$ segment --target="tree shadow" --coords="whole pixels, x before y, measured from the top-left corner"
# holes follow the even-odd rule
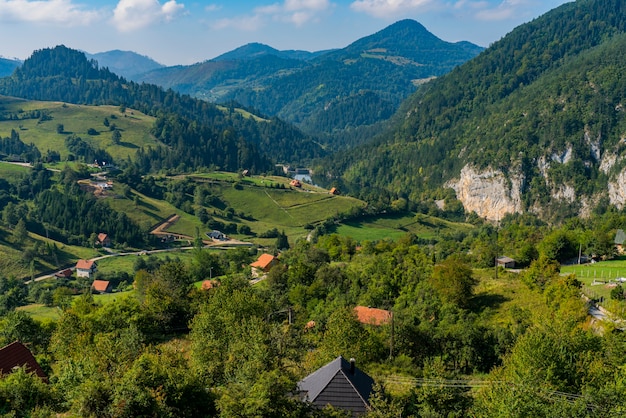
[[[481,293],[471,298],[470,302],[469,307],[473,312],[478,313],[483,312],[486,308],[495,309],[499,308],[503,303],[511,300],[511,299],[499,294]]]
[[[139,148],[139,146],[135,144],[128,142],[120,142],[118,145],[126,148],[137,149]]]

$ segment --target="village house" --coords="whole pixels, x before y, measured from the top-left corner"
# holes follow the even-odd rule
[[[58,279],[62,279],[64,278],[66,279],[71,277],[73,273],[72,269],[68,268],[55,273],[54,277]]]
[[[16,341],[0,349],[0,378],[14,372],[17,368],[24,367],[28,373],[35,373],[36,376],[47,382],[48,378],[41,367],[37,362],[30,350],[25,345],[18,341]]]
[[[291,179],[290,185],[293,187],[300,188],[302,187],[302,183],[298,180],[297,179],[293,179],[292,181]]]
[[[364,306],[356,306],[354,309],[358,321],[363,324],[370,325],[378,326],[383,325],[390,324],[392,320],[392,312],[386,310],[375,308],[368,307]]]
[[[89,278],[96,272],[97,268],[95,261],[81,259],[77,262],[76,267],[76,273],[77,277],[85,277]]]
[[[515,268],[515,264],[516,264],[515,260],[509,257],[503,256],[497,258],[497,266],[499,267],[503,267],[508,269],[512,269]]]
[[[334,360],[301,380],[297,385],[302,401],[309,402],[316,407],[322,409],[328,405],[349,412],[355,417],[366,413],[369,409],[369,399],[373,390],[374,380],[368,375],[356,367],[354,359],[345,360],[341,355]]]
[[[278,263],[278,258],[270,254],[264,253],[254,262],[250,264],[253,269],[263,273],[267,273],[272,267]]]
[[[97,243],[103,247],[110,247],[111,243],[111,240],[107,233],[99,233],[97,236]]]
[[[102,280],[94,280],[91,286],[92,291],[95,293],[101,293],[99,294],[107,293],[111,293],[112,289],[112,285],[111,285],[110,281]]]

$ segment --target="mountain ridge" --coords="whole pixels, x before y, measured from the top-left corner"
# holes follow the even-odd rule
[[[408,99],[394,118],[394,127],[386,134],[359,150],[341,154],[321,168],[320,174],[354,185],[352,191],[376,186],[415,203],[429,196],[436,198],[452,187],[467,210],[492,220],[501,219],[506,213],[535,212],[544,217],[583,215],[608,204],[620,205],[617,195],[626,195],[617,178],[624,160],[620,139],[626,127],[621,111],[624,87],[621,81],[622,54],[626,22],[623,3],[615,0],[580,0],[575,3],[567,3],[526,24],[520,26],[476,57],[445,75],[426,84]],[[617,163],[610,166],[604,155],[611,155]],[[614,192],[607,193],[612,183]]]

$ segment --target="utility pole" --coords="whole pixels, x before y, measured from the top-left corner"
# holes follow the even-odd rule
[[[394,315],[392,310],[390,309],[391,328],[390,337],[390,349],[389,358],[392,359],[393,357],[394,334]]]

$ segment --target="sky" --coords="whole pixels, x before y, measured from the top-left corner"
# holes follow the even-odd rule
[[[529,21],[566,2],[562,0],[255,0],[0,0],[0,57],[26,59],[36,50],[61,45],[91,53],[115,50],[133,51],[151,58],[164,65],[187,65],[208,60],[250,42],[260,42],[281,50],[294,49],[314,51],[345,47],[358,39],[372,34],[399,20],[409,18],[418,21],[437,37],[450,42],[465,40],[487,47],[521,24]]]

